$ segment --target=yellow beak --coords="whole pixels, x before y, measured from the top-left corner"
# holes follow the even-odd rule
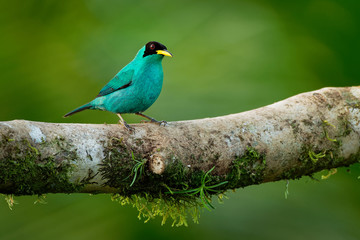
[[[159,54],[166,56],[172,57],[172,55],[169,51],[165,50],[157,50],[156,53]]]

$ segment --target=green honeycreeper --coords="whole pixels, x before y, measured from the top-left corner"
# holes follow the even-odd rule
[[[100,92],[94,100],[66,114],[64,117],[67,117],[78,112],[88,109],[94,109],[103,110],[115,113],[119,116],[121,122],[127,129],[131,130],[131,128],[123,119],[121,115],[123,113],[133,113],[146,118],[155,123],[167,123],[164,121],[158,121],[150,117],[143,114],[142,112],[149,108],[156,100],[161,92],[163,80],[163,71],[161,63],[164,56],[172,57],[172,55],[162,43],[151,41],[141,48],[133,60],[118,72],[110,82],[102,88]]]

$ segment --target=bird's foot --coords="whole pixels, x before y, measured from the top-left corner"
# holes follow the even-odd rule
[[[125,128],[131,132],[135,131],[135,129],[133,128],[128,124],[126,122],[122,117],[120,113],[117,114],[120,119],[119,122],[119,124],[121,124],[125,126]]]
[[[135,131],[135,129],[128,124],[124,121],[124,122],[119,121],[119,124],[123,125],[125,128],[131,132]]]
[[[163,125],[165,127],[167,123],[167,121],[163,120],[162,121],[158,121],[154,119],[152,119],[148,121],[146,120],[142,120],[141,123],[154,123],[159,124],[159,126]]]

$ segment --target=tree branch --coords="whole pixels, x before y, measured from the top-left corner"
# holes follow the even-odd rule
[[[135,132],[130,132],[119,124],[108,125],[88,124],[65,124],[34,122],[19,120],[0,122],[0,192],[6,194],[25,195],[64,192],[117,193],[128,196],[137,193],[145,193],[156,197],[167,192],[183,192],[197,188],[203,184],[215,186],[212,193],[245,186],[284,179],[295,179],[321,170],[345,166],[358,162],[360,146],[360,86],[346,88],[326,88],[312,92],[300,94],[274,104],[250,111],[226,116],[188,121],[170,122],[165,127],[152,124],[134,124]]]

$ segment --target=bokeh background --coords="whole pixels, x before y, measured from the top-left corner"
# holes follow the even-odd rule
[[[258,0],[238,1],[192,0],[159,1],[117,0],[103,1],[99,0],[57,1],[14,0],[0,2],[0,121],[23,119],[38,121],[92,123],[117,123],[117,117],[109,113],[97,111],[86,111],[67,119],[61,118],[65,113],[92,99],[109,79],[133,58],[138,49],[151,39],[164,43],[174,55],[172,59],[164,58],[164,84],[162,93],[157,101],[147,112],[151,116],[169,121],[213,117],[257,108],[305,91],[309,91],[328,86],[345,86],[358,85],[360,78],[359,64],[360,46],[360,2],[356,0],[314,0],[274,1]],[[359,166],[355,166],[341,170],[328,180],[316,181],[306,178],[296,181],[290,181],[288,199],[284,198],[285,182],[270,183],[229,192],[224,204],[216,204],[217,209],[211,212],[204,210],[200,219],[200,223],[181,228],[171,227],[171,221],[161,228],[159,219],[144,223],[137,219],[137,211],[129,206],[122,207],[105,195],[90,196],[85,194],[63,195],[48,195],[46,205],[34,205],[35,197],[16,197],[18,203],[11,212],[5,201],[0,200],[0,239],[88,239],[276,239],[360,239],[360,221]],[[128,122],[139,122],[140,118],[128,114],[125,118]]]

